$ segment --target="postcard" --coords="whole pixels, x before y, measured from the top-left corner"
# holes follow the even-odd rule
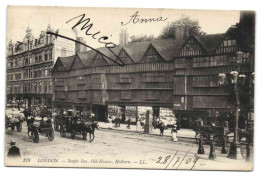
[[[252,171],[254,160],[254,96],[255,30],[255,11],[156,9],[110,8],[20,6],[7,6],[6,63],[5,157],[5,166],[103,168],[189,170],[203,170]]]

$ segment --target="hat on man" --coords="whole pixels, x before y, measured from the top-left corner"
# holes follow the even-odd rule
[[[17,143],[14,141],[10,141],[9,145],[10,144],[12,146],[13,146]]]

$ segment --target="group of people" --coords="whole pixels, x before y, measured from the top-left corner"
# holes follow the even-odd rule
[[[108,120],[109,126],[107,127],[111,128],[113,127],[117,128],[120,127],[121,122],[122,120],[122,116],[119,115],[117,116],[113,119],[112,116],[108,116]],[[140,132],[144,127],[145,120],[141,118],[137,117],[136,122],[136,131]],[[126,128],[130,129],[131,127],[132,117],[128,117],[126,121],[127,123],[127,124]],[[113,126],[113,122],[114,120],[114,124]]]
[[[178,141],[177,136],[177,132],[180,128],[180,124],[177,119],[178,118],[174,118],[172,123],[171,136],[172,141],[176,142]],[[108,124],[109,122],[108,128],[113,128],[113,127],[117,128],[120,127],[121,119],[122,121],[122,116],[118,115],[113,120],[112,116],[108,116]],[[136,130],[137,132],[141,132],[145,125],[145,117],[141,118],[142,117],[137,117],[135,125],[136,126]],[[155,129],[159,127],[160,131],[162,126],[163,130],[168,126],[168,123],[163,121],[159,118],[155,118],[153,122],[153,124]],[[126,121],[127,123],[127,124],[126,128],[129,129],[131,128],[132,118],[130,117],[128,117]],[[113,122],[114,120],[114,124],[113,126]]]

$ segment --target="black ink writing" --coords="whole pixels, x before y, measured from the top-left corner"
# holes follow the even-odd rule
[[[90,23],[91,18],[85,18],[86,15],[85,14],[81,14],[81,15],[75,17],[67,21],[66,23],[68,23],[78,18],[80,18],[73,26],[71,29],[73,29],[77,27],[82,24],[83,24],[80,29],[81,31],[85,30],[85,35],[90,36],[92,36],[93,39],[97,39],[99,43],[105,44],[105,46],[116,58],[116,60],[113,59],[97,50],[92,47],[88,45],[78,41],[62,35],[57,34],[59,33],[47,32],[47,34],[55,35],[53,36],[58,37],[59,37],[67,39],[75,42],[85,46],[93,50],[115,63],[120,66],[124,66],[125,65],[124,63],[111,49],[116,47],[116,44],[112,43],[114,42],[110,42],[106,41],[110,38],[107,36],[102,36],[98,38],[96,37],[99,33],[100,35],[100,31],[92,33],[91,32],[92,26],[93,28],[93,23]],[[119,61],[121,62],[118,62]]]
[[[124,26],[132,22],[133,24],[140,23],[156,22],[162,21],[166,21],[168,18],[159,17],[155,18],[137,18],[139,17],[138,13],[140,12],[136,11],[134,15],[130,16],[131,17],[129,21],[128,22],[124,24],[125,23],[121,22],[121,25]]]
[[[181,165],[190,165],[191,169],[192,170],[195,166],[199,159],[199,158],[196,154],[195,157],[187,157],[187,156],[189,153],[189,151],[186,152],[184,156],[177,156],[178,152],[177,150],[173,156],[169,155],[165,156],[166,157],[160,156],[156,162],[157,163],[161,165],[166,165],[165,169],[169,168],[169,167],[174,169],[178,169]]]

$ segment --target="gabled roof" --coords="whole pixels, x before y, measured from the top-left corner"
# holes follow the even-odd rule
[[[90,50],[84,53],[78,53],[79,58],[81,59],[83,63],[86,67],[90,67],[91,64],[96,54],[96,51],[92,50]]]
[[[122,47],[118,46],[114,47],[116,48],[111,48],[111,49],[115,54],[115,56],[108,48],[104,47],[102,47],[95,49],[97,50],[103,54],[102,56],[108,64],[109,65],[113,65],[114,63],[114,62],[104,56],[105,55],[114,60],[115,62],[117,58],[116,59],[116,54],[118,57],[119,52]],[[97,51],[93,50],[89,50],[89,51],[82,53],[78,53],[79,58],[80,58],[86,67],[90,67],[94,59],[99,54]]]
[[[56,64],[58,61],[59,59],[62,64],[64,68],[64,71],[69,71],[75,58],[75,55],[71,56],[65,57],[58,57],[57,62],[56,60]]]
[[[75,55],[75,57],[71,65],[71,68],[69,69],[73,70],[78,69],[86,67],[85,66],[80,57],[78,53]]]
[[[113,65],[116,63],[112,61],[116,61],[119,54],[120,50],[122,47],[119,45],[118,45],[114,48],[110,48],[110,51],[108,48],[104,47],[98,49],[98,51],[102,53],[103,54],[102,56],[108,64],[109,65]],[[108,56],[110,58],[105,57],[104,55]],[[100,54],[99,52],[98,54]],[[121,64],[120,62],[119,64]]]
[[[123,46],[124,49],[134,62],[134,63],[138,63],[141,62],[143,56],[146,51],[151,43],[150,41],[145,41],[141,42],[129,43]]]
[[[166,61],[174,60],[173,59],[178,53],[181,48],[182,44],[183,44],[184,40],[179,41],[181,40],[167,39],[163,39],[165,40],[156,40],[151,43],[154,47],[159,53],[163,58]]]
[[[120,63],[122,62],[118,59],[119,57],[122,61],[125,60],[125,61],[125,63],[123,64],[134,63],[134,61],[133,60],[125,50],[124,48],[121,48],[120,52],[118,53],[118,57],[116,61]],[[121,58],[120,57],[121,53],[125,52],[123,53],[125,53],[127,57]],[[129,62],[127,63],[126,61],[127,61]],[[128,59],[126,60],[124,59]]]
[[[72,64],[75,59],[75,56],[78,56],[84,65],[86,67],[90,67],[94,60],[98,55],[102,55],[102,56],[107,64],[105,65],[116,65],[115,61],[116,62],[121,63],[118,59],[120,53],[123,49],[134,63],[141,63],[143,57],[149,48],[149,47],[153,47],[158,53],[165,61],[172,61],[191,37],[198,41],[204,51],[208,54],[213,54],[217,48],[221,43],[225,37],[229,32],[234,35],[238,35],[236,29],[229,29],[226,33],[214,34],[205,35],[200,37],[195,36],[191,35],[185,40],[164,39],[151,41],[145,41],[139,42],[129,43],[123,46],[118,45],[114,48],[110,49],[115,53],[113,54],[107,47],[102,47],[82,53],[79,53],[74,56],[66,57],[59,57],[60,60],[65,69],[65,70],[69,70]],[[99,52],[95,51],[98,50]]]
[[[198,38],[199,37],[194,36],[201,44],[207,52],[208,54],[212,54],[216,49],[221,42],[224,38],[226,34],[227,33],[220,33],[218,34],[211,34],[202,36]]]

